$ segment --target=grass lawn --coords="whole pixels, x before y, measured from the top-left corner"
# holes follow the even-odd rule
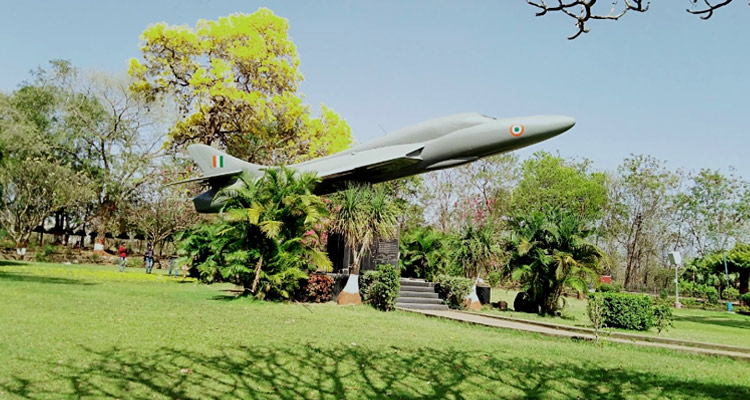
[[[746,347],[750,348],[750,316],[725,312],[683,308],[679,310],[673,309],[674,315],[674,327],[662,332],[659,336],[671,338]],[[586,314],[586,300],[580,300],[576,298],[566,297],[567,303],[561,317],[545,317],[534,314],[523,313],[512,311],[503,312],[486,308],[482,311],[516,318],[583,327],[590,327],[590,323]],[[492,302],[503,300],[508,302],[510,309],[518,290],[492,289]],[[639,332],[618,329],[615,331],[653,336],[657,336],[657,331],[653,328],[647,332]]]
[[[475,326],[402,312],[382,313],[366,306],[339,307],[333,304],[311,305],[266,303],[244,298],[234,299],[219,289],[227,286],[210,286],[144,274],[143,269],[132,269],[121,275],[114,266],[66,266],[51,264],[18,264],[0,260],[0,398],[94,398],[297,399],[426,398],[471,399],[524,398],[686,399],[705,398],[750,399],[750,362],[626,345],[592,343]]]

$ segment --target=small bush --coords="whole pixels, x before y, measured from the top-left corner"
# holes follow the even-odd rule
[[[399,294],[400,286],[399,276],[398,272],[394,266],[390,264],[383,264],[378,266],[377,276],[374,282],[370,285],[368,295],[368,303],[377,309],[383,311],[390,311],[395,309],[396,300]]]
[[[694,296],[695,294],[695,286],[692,282],[688,281],[680,281],[679,284],[679,291],[681,295],[686,296]]]
[[[660,304],[653,306],[653,321],[659,335],[663,329],[664,330],[669,327],[673,327],[673,314],[670,306],[666,304]]]
[[[636,330],[648,330],[653,324],[653,309],[651,300],[649,296],[636,294],[624,293],[591,293],[589,296],[589,302],[594,297],[600,296],[603,302],[604,314],[604,324],[609,327]]]
[[[697,304],[696,300],[693,298],[681,298],[679,302],[683,305],[689,306],[693,306]]]
[[[668,296],[668,291],[665,289],[661,289],[660,292],[660,297],[662,300],[666,300]]]
[[[449,307],[453,309],[464,309],[465,307],[464,300],[470,293],[474,283],[469,279],[461,277],[457,277],[446,275],[440,275],[434,280],[438,285],[438,292],[440,296]]]
[[[502,275],[498,272],[493,272],[488,275],[487,283],[493,288],[498,286],[502,279]]]
[[[704,293],[706,298],[710,304],[718,304],[719,300],[719,296],[718,291],[715,287],[711,286],[710,286],[706,288]]]
[[[617,284],[613,284],[601,283],[596,291],[604,293],[611,292],[620,292],[621,290],[621,286]]]
[[[43,249],[44,250],[38,251],[35,254],[34,260],[37,262],[50,262],[51,260],[50,256],[54,251],[54,247],[50,244],[46,244]]]
[[[742,302],[746,305],[744,306],[750,306],[750,292],[744,293],[741,297]]]
[[[378,271],[369,270],[359,275],[359,285],[360,295],[363,303],[369,304],[370,294],[371,289],[373,285],[377,279],[379,275]]]
[[[739,297],[739,290],[733,287],[726,287],[722,293],[722,297],[726,300],[737,300]]]
[[[303,290],[305,301],[319,303],[331,301],[333,295],[332,288],[334,280],[329,276],[318,274],[311,274],[303,288]]]
[[[600,296],[590,296],[587,305],[587,314],[594,330],[595,334],[595,338],[598,340],[600,331],[606,327],[605,322],[605,311],[603,298]]]

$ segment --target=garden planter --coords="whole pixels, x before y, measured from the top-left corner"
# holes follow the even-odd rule
[[[482,308],[482,304],[480,303],[479,298],[477,294],[477,287],[478,286],[474,285],[471,292],[464,301],[467,310],[479,310]]]
[[[491,300],[491,288],[488,286],[476,286],[476,291],[478,299],[479,302],[483,305],[490,304]]]
[[[359,293],[359,283],[358,285],[359,276],[354,274],[350,274],[348,279],[346,285],[343,290],[339,293],[337,301],[338,305],[361,304],[361,297]]]

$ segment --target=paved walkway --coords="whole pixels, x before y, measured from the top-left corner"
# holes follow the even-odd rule
[[[401,310],[419,313],[425,315],[479,325],[530,332],[551,336],[572,338],[570,339],[595,340],[595,336],[591,333],[561,329],[535,324],[486,316],[475,313],[450,310],[423,310],[403,309]],[[629,344],[641,346],[663,348],[702,354],[725,356],[750,361],[750,353],[740,351],[690,346],[673,343],[665,343],[642,340],[602,335],[604,339],[610,342]],[[628,335],[632,337],[637,335]]]

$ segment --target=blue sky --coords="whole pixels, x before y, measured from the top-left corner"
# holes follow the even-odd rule
[[[690,0],[653,2],[648,13],[627,15],[619,22],[597,21],[590,24],[591,32],[571,42],[566,38],[574,32],[573,21],[561,15],[534,17],[534,9],[521,0],[451,1],[127,1],[0,1],[0,91],[10,91],[29,76],[27,71],[54,58],[65,58],[84,69],[124,72],[128,58],[139,56],[139,35],[150,23],[161,22],[194,25],[198,19],[213,19],[235,12],[252,12],[264,5],[290,21],[290,33],[300,54],[306,100],[316,108],[321,102],[339,112],[350,124],[357,141],[363,142],[393,130],[430,118],[465,111],[476,111],[499,117],[544,114],[565,114],[577,118],[577,125],[568,133],[520,152],[523,157],[537,150],[558,151],[564,156],[590,158],[598,168],[613,169],[630,153],[647,153],[667,161],[671,168],[699,169],[736,167],[740,175],[750,179],[750,147],[748,115],[750,111],[747,40],[750,36],[750,7],[740,0],[716,13],[709,22],[686,13]]]

